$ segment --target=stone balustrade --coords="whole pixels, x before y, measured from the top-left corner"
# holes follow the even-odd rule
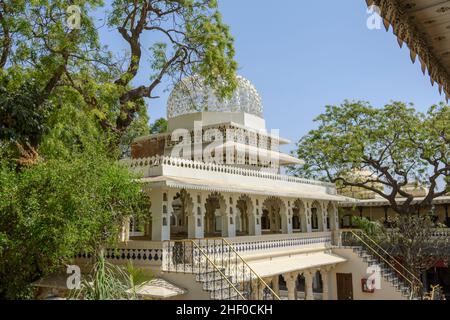
[[[327,247],[331,247],[331,232],[318,232],[316,233],[287,234],[245,237],[239,237],[227,239],[239,253],[253,253],[276,250],[285,250],[306,248]]]
[[[122,160],[121,163],[137,172],[142,172],[146,169],[164,166],[169,166],[192,169],[215,172],[225,173],[244,176],[248,176],[273,180],[320,186],[327,187],[330,194],[336,194],[335,185],[331,183],[307,179],[257,170],[243,168],[220,164],[210,163],[203,162],[165,156],[155,156],[150,158],[132,159]]]
[[[130,261],[139,266],[142,265],[151,265],[158,266],[162,264],[163,249],[162,242],[150,241],[131,241],[127,242],[121,243],[115,248],[109,248],[105,249],[104,253],[106,260],[114,263],[125,264]],[[84,263],[88,263],[92,258],[91,254],[87,253],[79,253],[75,259],[82,264]]]
[[[433,232],[433,237],[441,238],[445,238],[450,237],[450,228],[436,228]]]

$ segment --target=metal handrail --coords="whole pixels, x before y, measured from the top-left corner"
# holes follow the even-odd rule
[[[414,275],[411,271],[404,266],[396,259],[391,255],[383,248],[377,243],[368,235],[362,230],[357,230],[373,243],[386,254],[390,258],[396,262],[398,264],[408,273],[419,283],[421,283],[421,280]],[[354,233],[354,231],[350,231],[353,233]]]
[[[246,300],[244,296],[242,294],[228,278],[225,274],[223,274],[221,270],[219,268],[208,256],[204,251],[195,241],[191,240],[189,241],[200,251],[219,273],[228,283],[239,295],[243,300]]]
[[[222,237],[222,241],[228,245],[228,246],[236,255],[242,262],[244,264],[248,267],[251,271],[259,280],[265,287],[269,289],[270,293],[277,299],[275,300],[281,300],[280,298],[272,289],[248,264],[245,260],[235,249],[229,241],[223,238]]]
[[[399,274],[411,285],[411,289],[413,289],[413,281],[412,281],[409,279],[400,271],[388,261],[374,249],[360,237],[353,231],[349,231],[355,236],[370,249],[380,258]],[[404,268],[403,265],[402,267]]]
[[[169,240],[169,246],[171,242],[174,243],[190,243],[194,245],[199,251],[208,261],[221,276],[226,281],[227,281],[230,286],[234,289],[243,300],[247,300],[242,294],[239,289],[236,288],[236,287],[220,269],[210,258],[202,248],[193,240],[189,239],[190,240]]]

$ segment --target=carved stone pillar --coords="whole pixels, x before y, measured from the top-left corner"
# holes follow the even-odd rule
[[[293,272],[285,274],[283,276],[284,280],[285,278],[287,288],[288,290],[288,300],[295,300],[296,298],[296,287],[297,273]]]
[[[253,207],[252,211],[249,216],[249,235],[261,235],[261,226],[262,206],[262,202],[260,199],[256,198],[257,199],[252,199],[252,203]]]
[[[313,287],[313,282],[314,272],[312,271],[305,271],[303,275],[304,275],[305,281],[305,294],[306,300],[314,300]]]
[[[279,296],[280,292],[279,287],[279,276],[277,275],[272,277],[272,289],[275,293],[276,294]]]
[[[264,296],[264,285],[257,279],[251,281],[252,292],[251,297],[252,300],[263,300]]]
[[[322,231],[328,231],[327,218],[327,217],[330,218],[328,211],[328,202],[324,202],[321,207],[322,209]],[[330,222],[331,224],[331,221]]]
[[[192,194],[192,198],[193,204],[192,208],[189,213],[188,218],[188,239],[199,238],[204,238],[204,224],[205,204],[205,200],[201,193]]]
[[[327,268],[323,268],[325,269],[321,269],[320,272],[322,280],[323,295],[322,298],[324,300],[329,300],[329,279],[328,275],[329,273],[329,269]]]
[[[231,196],[225,198],[226,205],[226,209],[225,212],[222,212],[222,237],[236,237],[235,220],[236,205],[237,199],[235,199]]]
[[[284,206],[285,207],[281,209],[280,215],[281,213],[282,223],[282,233],[285,234],[290,234],[293,232],[292,229],[292,218],[293,214],[292,213],[291,203],[292,202],[283,200]]]
[[[313,205],[309,202],[305,202],[305,206],[306,222],[306,232],[310,233],[311,231],[312,233],[312,229],[311,216],[312,214],[311,209],[311,205]]]
[[[168,196],[168,190],[164,189],[153,189],[150,195],[151,203],[152,225],[152,241],[161,241],[170,240],[170,214],[172,205],[172,201],[173,197]]]

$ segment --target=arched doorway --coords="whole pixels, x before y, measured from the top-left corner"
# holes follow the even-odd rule
[[[253,216],[252,214],[253,210],[253,205],[250,197],[246,195],[242,195],[238,200],[236,205],[237,209],[236,222],[236,229],[237,235],[250,235],[252,227],[251,224]]]
[[[174,196],[172,203],[172,213],[170,216],[170,227],[171,239],[182,239],[187,238],[188,234],[188,216],[192,213],[193,207],[193,202],[192,198],[187,191],[183,189]],[[167,211],[167,208],[163,207],[163,211]]]
[[[263,205],[262,226],[262,233],[282,233],[283,223],[287,225],[287,221],[286,208],[283,202],[280,198],[276,197],[269,197],[264,201]]]
[[[221,194],[214,192],[207,197],[205,205],[204,230],[205,237],[212,237],[221,236],[222,232],[223,217],[226,209],[225,200]]]
[[[312,231],[323,231],[323,216],[320,204],[319,202],[315,201],[311,206],[311,225]]]
[[[333,231],[337,230],[338,228],[338,221],[337,210],[334,203],[330,202],[328,205],[327,210],[327,229]]]
[[[293,212],[293,231],[296,232],[307,232],[307,225],[306,206],[305,204],[302,200],[298,199],[294,201],[294,205],[292,210]]]

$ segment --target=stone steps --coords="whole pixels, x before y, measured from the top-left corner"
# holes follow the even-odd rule
[[[385,280],[389,282],[393,287],[405,297],[410,296],[410,288],[408,284],[399,277],[396,273],[396,271],[380,258],[376,257],[370,253],[363,247],[354,247],[353,250],[362,260],[370,266],[380,266],[381,274]]]

